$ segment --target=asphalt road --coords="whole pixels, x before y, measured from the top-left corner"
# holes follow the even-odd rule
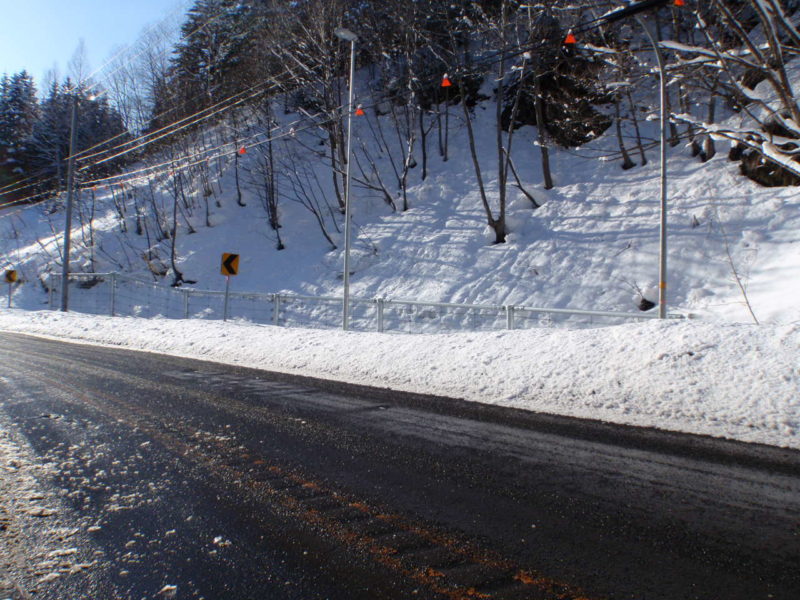
[[[151,354],[78,345],[3,333],[0,337],[0,423],[7,456],[12,441],[19,456],[0,470],[5,491],[0,513],[0,597],[123,599],[157,598],[254,599],[584,599],[800,599],[800,452],[527,413],[440,398],[403,394]],[[34,473],[26,485],[22,471]]]

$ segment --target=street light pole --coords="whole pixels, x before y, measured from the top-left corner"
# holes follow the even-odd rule
[[[62,264],[61,312],[68,312],[69,282],[69,269],[71,234],[74,182],[75,153],[77,130],[77,92],[74,90],[72,99],[69,152],[68,162],[67,191],[67,201],[65,221],[64,243]]]
[[[660,178],[660,209],[659,282],[658,315],[660,319],[666,318],[667,300],[666,296],[667,278],[667,168],[666,164],[667,156],[666,130],[668,125],[666,108],[667,99],[665,63],[660,47],[641,17],[636,16],[636,20],[644,30],[652,45],[657,59],[660,81],[660,167],[661,171]]]
[[[355,64],[355,47],[358,37],[351,31],[344,28],[337,28],[334,33],[341,40],[350,42],[351,48],[348,104],[348,130],[346,148],[345,203],[345,240],[343,274],[343,296],[342,329],[346,331],[349,327],[350,308],[349,304],[350,262],[351,230],[351,151]]]

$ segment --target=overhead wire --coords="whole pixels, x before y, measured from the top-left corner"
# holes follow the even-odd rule
[[[129,171],[123,174],[82,182],[81,186],[84,188],[97,186],[106,182],[113,182],[105,185],[118,185],[143,180],[166,173],[173,173],[180,172],[197,164],[214,159],[229,156],[240,149],[236,148],[210,155],[208,154],[224,147],[231,146],[231,141],[210,149],[206,149],[189,156],[189,159],[206,154],[202,159],[176,167],[174,160],[166,161],[162,163],[140,169],[136,171]],[[495,52],[487,56],[482,57],[472,64],[479,63],[484,66],[490,66],[508,58],[528,52],[547,45],[546,40],[535,44],[530,44],[523,47],[517,44],[508,46],[517,51],[511,54],[505,49]],[[246,99],[242,99],[193,122],[188,123],[150,141],[130,149],[126,153],[147,145],[153,142],[176,133],[194,124],[199,121],[229,109],[242,103]],[[329,122],[332,118],[325,121],[312,123],[298,130],[292,127],[290,131],[273,136],[245,147],[250,148],[295,134],[306,129],[319,127]],[[595,19],[589,22],[593,25],[582,24],[572,30],[584,33],[602,26],[601,19]],[[163,128],[157,131],[163,131],[209,109],[214,107],[208,107]],[[5,205],[7,206],[24,202],[51,192],[41,192]],[[217,106],[268,81],[265,80],[214,105]],[[85,170],[119,156],[115,155],[86,166],[80,170]],[[339,112],[345,105],[341,105],[325,112]],[[129,177],[138,173],[148,173],[137,177]],[[271,90],[262,90],[253,95],[266,92]],[[158,171],[152,171],[160,167],[168,167]],[[315,114],[308,117],[314,118],[322,113]],[[256,137],[263,134],[259,133],[249,137]],[[295,124],[303,120],[299,119],[290,125]],[[183,157],[178,161],[185,161],[187,157]],[[491,60],[498,56],[502,57],[497,60]],[[375,107],[376,103],[366,108]],[[92,156],[86,156],[84,161]],[[94,156],[104,153],[96,153]],[[140,139],[147,136],[140,136]]]
[[[307,116],[289,123],[274,127],[270,131],[270,138],[247,144],[247,141],[266,134],[263,132],[259,132],[244,139],[244,144],[241,140],[233,149],[233,142],[226,142],[215,147],[204,149],[188,156],[184,155],[177,160],[173,159],[124,173],[82,182],[82,186],[86,187],[97,186],[103,184],[111,186],[130,183],[166,173],[177,173],[197,164],[241,152],[242,149],[248,150],[288,136],[292,136],[307,130],[321,127],[334,120],[335,116],[321,121],[315,121],[299,128],[295,126],[308,118],[314,119],[327,113],[340,111],[345,105],[340,105],[329,110]],[[183,161],[203,155],[207,155],[202,158],[193,162],[184,164]],[[223,148],[229,149],[214,154],[210,154]],[[278,134],[272,135],[274,131],[282,131]],[[137,177],[129,177],[142,173]]]
[[[79,90],[80,86],[85,82],[89,81],[96,75],[101,72],[110,65],[118,58],[128,52],[132,51],[133,47],[129,44],[122,49],[115,55],[108,59],[100,66],[67,91],[67,93],[73,93]],[[211,16],[189,33],[182,33],[178,39],[178,43],[186,40],[199,32],[224,15],[224,11],[221,11],[215,15]],[[130,60],[137,58],[146,52],[146,48],[142,48]],[[99,81],[82,91],[90,91],[95,87],[101,84]],[[111,76],[124,67],[121,65],[105,77]],[[155,28],[158,24],[153,24],[147,28],[142,35]],[[182,9],[177,6],[168,16],[172,16]]]
[[[154,134],[165,131],[194,117],[223,104],[238,96],[247,92],[258,86],[266,84],[269,80],[264,80],[247,89],[232,95],[212,106],[200,110],[190,115],[161,128],[153,132],[149,132],[133,141],[139,140]],[[0,193],[5,195],[38,185],[55,177],[51,176],[44,180],[40,179],[38,175],[32,175],[22,180],[18,180],[0,188]],[[224,111],[247,100],[251,99],[259,94],[270,90],[262,90],[244,99],[222,108],[207,115],[202,118],[198,118],[182,127],[168,133],[174,133]],[[83,170],[148,145],[144,143],[129,150],[93,163],[78,170]],[[105,154],[114,149],[123,147],[131,141],[110,149],[80,158],[84,160]],[[154,142],[169,134],[165,134],[147,142]],[[98,143],[93,148],[100,146],[109,140]],[[35,179],[35,182],[25,185],[21,184]],[[82,153],[75,153],[76,158]]]
[[[85,170],[89,167],[104,163],[134,151],[205,120],[228,110],[269,90],[259,90],[248,96],[239,99],[221,108],[216,108],[249,91],[255,88],[269,83],[265,80],[248,89],[233,95],[211,106],[200,110],[190,115],[154,131],[142,135],[117,146],[89,155],[81,157],[77,160],[86,160],[109,153],[127,146],[131,147],[110,156],[106,156],[100,160],[94,162],[86,167],[83,167],[79,170]],[[213,111],[203,116],[197,116],[210,110]],[[147,140],[137,145],[136,143],[142,140]]]
[[[291,74],[291,70],[287,68],[279,73],[273,74],[250,87],[234,94],[209,107],[200,110],[190,115],[163,127],[155,131],[146,133],[132,140],[127,141],[113,148],[80,158],[85,160],[105,153],[115,149],[121,148],[161,132],[168,132],[124,151],[100,161],[96,161],[92,166],[118,157],[140,148],[144,147],[150,143],[182,130],[249,100],[258,95],[281,88],[278,78]],[[209,114],[202,117],[194,118],[202,113],[213,109],[227,102],[260,86],[269,85],[269,88],[257,91],[245,98],[240,99]],[[190,119],[194,120],[172,130],[166,131]],[[105,141],[94,146],[95,148],[105,143]],[[86,166],[80,170],[86,170]],[[83,153],[92,148],[82,151]],[[80,156],[81,152],[75,155]]]
[[[74,93],[80,89],[86,93],[101,83],[99,81],[84,90],[80,87],[86,82],[105,69],[117,59],[132,50],[132,45],[127,45],[97,69],[66,90],[67,94]],[[6,195],[35,185],[39,185],[44,182],[40,180],[28,185],[20,186],[24,182],[37,179],[39,175],[31,175],[21,180],[17,180],[0,188],[0,194]],[[221,11],[215,15],[211,16],[193,30],[187,33],[182,33],[177,42],[187,40],[212,23],[223,16],[225,12]],[[95,148],[124,135],[128,132],[123,132],[101,142],[89,149]],[[157,118],[175,110],[186,104],[189,100],[176,107],[172,107],[153,117]],[[145,52],[144,48],[129,60],[133,60]],[[111,72],[108,77],[119,71],[124,66],[120,65],[117,69]],[[151,25],[146,31],[153,30],[156,25]],[[76,157],[89,150],[88,148],[80,153],[76,153]],[[171,15],[176,13],[180,9],[176,7]],[[62,160],[69,160],[69,155]],[[43,181],[53,178],[51,177]]]

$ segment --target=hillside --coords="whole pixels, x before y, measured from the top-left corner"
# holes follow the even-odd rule
[[[287,94],[239,107],[196,127],[169,129],[168,141],[148,146],[138,160],[112,176],[79,165],[80,194],[73,223],[72,272],[119,272],[153,284],[173,301],[169,308],[141,286],[123,284],[128,316],[157,317],[147,320],[31,312],[47,306],[50,274],[59,281],[64,220],[64,197],[0,209],[0,269],[17,269],[22,281],[10,287],[14,309],[0,313],[2,329],[109,344],[546,412],[798,447],[797,367],[800,278],[800,199],[795,185],[776,186],[775,164],[749,156],[766,121],[781,111],[775,87],[765,79],[746,92],[754,104],[747,109],[719,102],[713,124],[687,126],[688,113],[672,113],[679,139],[668,150],[668,309],[673,315],[694,317],[678,321],[618,324],[580,319],[568,322],[536,316],[516,321],[517,331],[503,331],[506,321],[447,324],[453,329],[484,329],[479,333],[440,333],[445,322],[420,311],[410,329],[426,337],[373,334],[375,320],[355,326],[359,333],[308,330],[321,320],[292,322],[305,328],[265,327],[245,322],[272,323],[263,298],[260,316],[236,312],[233,324],[198,320],[220,318],[219,306],[192,304],[189,322],[164,319],[181,314],[178,290],[222,290],[221,253],[240,254],[240,270],[230,283],[233,291],[328,296],[326,327],[339,328],[341,313],[343,251],[341,104],[330,119]],[[352,296],[357,298],[635,312],[644,300],[657,301],[659,229],[659,187],[657,81],[646,59],[628,104],[594,99],[592,118],[609,126],[581,145],[558,144],[551,130],[546,137],[555,186],[545,190],[540,130],[529,122],[515,130],[511,156],[520,181],[509,180],[503,244],[488,221],[471,152],[470,126],[489,207],[497,214],[500,201],[497,135],[498,107],[497,81],[488,75],[469,92],[474,107],[452,96],[427,110],[420,103],[394,104],[375,92],[376,69],[367,65],[356,72],[356,102],[365,114],[354,117]],[[95,298],[94,313],[108,314],[108,288],[91,282],[72,291],[72,309],[81,310],[81,299]],[[716,154],[704,162],[693,150],[714,140]],[[414,138],[410,117],[418,118],[428,141]],[[765,153],[786,138],[771,134],[759,149]],[[795,89],[800,79],[794,60],[785,69]],[[620,137],[634,164],[623,170]],[[783,159],[790,161],[792,142],[782,143]],[[510,146],[508,130],[500,135],[505,149]],[[635,145],[642,139],[647,165]],[[342,95],[341,78],[329,83]],[[690,108],[701,113],[700,99]]]
[[[431,152],[428,179],[420,181],[419,169],[410,170],[407,211],[393,210],[373,192],[355,183],[353,194],[354,229],[352,290],[353,296],[463,303],[512,304],[540,307],[635,311],[640,291],[654,301],[658,272],[658,148],[648,150],[649,165],[622,171],[618,162],[592,159],[615,151],[612,130],[580,149],[550,149],[556,186],[548,192],[542,188],[535,128],[523,127],[516,135],[514,162],[523,166],[523,185],[543,206],[537,210],[521,192],[510,191],[507,244],[493,244],[477,191],[463,124],[454,113],[448,162]],[[671,311],[730,321],[751,321],[735,272],[745,288],[754,313],[761,321],[790,322],[800,317],[796,300],[800,278],[798,194],[795,187],[765,188],[740,175],[738,164],[728,160],[723,142],[715,158],[705,163],[691,157],[685,142],[668,151],[669,202],[668,299]],[[209,201],[206,215],[201,183],[193,180],[187,192],[194,207],[178,227],[176,260],[181,272],[200,289],[223,289],[225,279],[218,274],[221,252],[236,252],[243,257],[239,276],[232,281],[235,290],[336,296],[341,294],[342,217],[330,209],[339,231],[327,225],[337,249],[331,249],[312,215],[284,183],[279,206],[281,251],[254,179],[246,176],[262,157],[252,150],[239,158],[243,207],[236,203],[233,159],[225,158],[219,179],[209,181],[219,205]],[[75,216],[73,270],[104,272],[118,270],[149,279],[146,235],[137,233],[137,208],[151,188],[156,202],[168,209],[173,202],[166,179],[136,182],[127,191],[122,220],[118,187],[97,188],[93,232],[88,229],[90,191],[82,194],[83,229]],[[7,208],[1,223],[4,267],[18,269],[26,283],[14,289],[14,304],[37,309],[47,299],[43,286],[37,284],[47,271],[57,272],[64,208],[51,202],[27,208]],[[476,109],[474,126],[490,196],[496,188],[496,169],[492,171],[493,101],[487,101]],[[288,159],[295,169],[312,169],[317,199],[334,197],[324,162],[313,153],[314,130],[296,134],[309,136],[303,154],[294,150]],[[368,147],[374,120],[389,118],[369,116],[355,122],[356,145]],[[150,245],[154,257],[168,268],[169,239]],[[645,136],[657,140],[657,122],[644,123]],[[296,123],[296,115],[285,115],[286,123]],[[168,287],[169,276],[156,280]]]

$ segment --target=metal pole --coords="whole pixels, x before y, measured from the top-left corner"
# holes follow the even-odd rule
[[[223,321],[227,321],[228,312],[229,296],[230,276],[226,276],[226,284],[224,300],[223,315]]]
[[[506,321],[507,321],[506,325],[508,330],[512,330],[515,329],[515,309],[513,305],[509,305],[505,307],[506,311]]]
[[[116,302],[117,280],[117,274],[112,272],[111,277],[111,297],[110,316],[114,317],[116,312]]]
[[[377,321],[377,326],[378,332],[384,332],[384,309],[385,301],[381,298],[376,299]]]
[[[279,324],[279,318],[281,303],[281,297],[278,293],[273,296],[273,325],[278,326]]]
[[[658,314],[661,319],[666,318],[667,306],[666,290],[667,285],[667,152],[666,131],[668,126],[666,109],[667,99],[665,63],[661,49],[641,17],[637,16],[636,19],[644,30],[653,47],[658,64],[660,80],[660,101],[661,107],[660,130],[660,204],[659,287],[659,307]]]
[[[348,132],[346,154],[347,159],[346,170],[345,197],[345,244],[344,255],[342,328],[347,331],[349,327],[349,301],[350,267],[351,225],[351,157],[352,123],[354,90],[355,64],[355,48],[356,40],[354,36],[350,41],[351,45],[351,56],[348,107]]]
[[[68,295],[70,247],[73,200],[74,176],[75,154],[77,128],[76,124],[77,116],[77,91],[73,91],[71,114],[69,153],[68,161],[67,192],[67,204],[66,208],[64,242],[62,267],[61,311],[68,312]]]
[[[8,284],[8,308],[12,308],[12,284],[10,281]]]

